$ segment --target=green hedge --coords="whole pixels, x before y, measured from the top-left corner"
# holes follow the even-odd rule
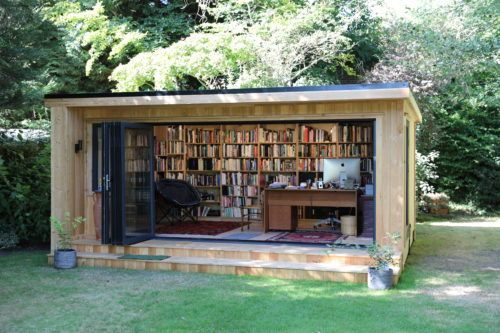
[[[21,245],[36,245],[49,242],[50,236],[50,227],[49,223],[50,209],[50,148],[49,139],[24,140],[20,137],[16,139],[8,138],[4,135],[0,135],[0,235],[9,235],[15,234]]]

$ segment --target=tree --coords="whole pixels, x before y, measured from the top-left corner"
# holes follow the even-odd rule
[[[58,62],[52,74],[58,84],[53,90],[57,92],[109,91],[114,87],[108,78],[115,67],[130,60],[136,54],[147,51],[159,46],[166,46],[186,35],[190,32],[194,21],[191,17],[193,13],[185,10],[184,1],[178,0],[170,2],[162,1],[152,1],[144,2],[109,0],[101,1],[74,1],[64,0],[47,7],[46,14],[59,28],[63,33],[63,40],[66,50],[65,60]]]
[[[498,207],[500,190],[498,181],[500,174],[500,157],[499,153],[500,135],[499,98],[498,98],[500,70],[497,64],[499,56],[498,40],[500,27],[495,0],[461,1],[431,6],[427,3],[413,11],[411,16],[405,20],[395,19],[384,34],[384,54],[368,78],[373,81],[410,81],[425,119],[418,131],[418,150],[425,154],[437,150],[440,156],[435,161],[439,177],[433,182],[437,190],[447,192],[453,201],[472,202],[480,206],[493,208]]]
[[[200,31],[170,46],[139,54],[128,63],[117,67],[109,78],[117,82],[117,90],[185,89],[309,85],[338,83],[345,75],[357,75],[356,64],[361,64],[361,50],[368,48],[375,50],[376,38],[365,38],[370,22],[376,27],[378,22],[370,15],[369,8],[360,1],[346,3],[339,1],[266,1],[254,0],[244,1],[228,0],[215,2],[209,6],[201,7],[205,12],[206,22],[200,26]]]
[[[40,101],[45,91],[44,87],[47,82],[44,71],[53,53],[52,49],[57,48],[57,35],[55,29],[51,23],[43,18],[40,2],[35,0],[1,0],[0,5],[0,109],[19,107],[28,107]]]

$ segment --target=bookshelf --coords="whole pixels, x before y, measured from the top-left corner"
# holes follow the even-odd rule
[[[198,214],[207,218],[232,220],[241,218],[240,205],[260,205],[262,192],[269,183],[279,182],[297,185],[302,181],[318,179],[322,177],[324,158],[361,158],[361,180],[363,185],[373,181],[373,146],[372,142],[373,130],[371,122],[339,122],[321,123],[225,124],[199,125],[177,125],[155,126],[155,179],[167,178],[184,179],[200,190],[203,200]]]
[[[185,175],[187,181],[197,188],[201,195],[202,199],[202,203],[198,210],[198,216],[209,217],[207,216],[221,217],[220,203],[221,181],[220,173],[221,167],[221,155],[220,126],[216,125],[214,126],[186,126],[185,140],[186,150],[186,164]]]
[[[224,125],[222,130],[223,154],[222,170],[223,178],[222,177],[221,208],[222,216],[228,218],[241,218],[242,213],[239,207],[242,205],[253,205],[258,204],[259,200],[260,190],[258,181],[259,165],[258,124],[252,124],[250,125]]]
[[[126,214],[125,213],[127,230],[131,230],[135,228],[142,228],[145,214],[149,206],[151,193],[150,182],[151,178],[150,143],[150,135],[149,130],[126,128],[124,134],[124,166],[125,194],[124,198]]]

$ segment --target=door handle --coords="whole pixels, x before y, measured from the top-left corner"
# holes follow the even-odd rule
[[[111,183],[110,179],[109,174],[106,174],[103,178],[104,188],[105,186],[106,191],[110,191],[111,187]]]

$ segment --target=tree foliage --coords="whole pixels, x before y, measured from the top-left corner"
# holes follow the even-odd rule
[[[42,7],[37,0],[1,0],[0,6],[0,109],[13,108],[22,108],[32,106],[35,102],[39,102],[41,98],[47,91],[44,87],[47,82],[46,69],[54,52],[53,48],[57,48],[57,36],[51,23],[43,18],[41,14]]]
[[[110,0],[106,1],[74,1],[66,0],[57,2],[52,6],[46,8],[46,16],[63,31],[63,40],[66,51],[66,61],[62,63],[57,74],[61,84],[53,89],[58,92],[99,91],[109,91],[114,87],[108,78],[114,68],[123,63],[127,62],[135,55],[158,46],[165,46],[188,34],[193,23],[192,14],[183,12],[181,8],[182,1],[175,1],[167,6],[160,1],[139,2]]]
[[[418,150],[425,154],[435,151],[439,151],[439,157],[435,161],[438,177],[431,183],[440,191],[445,191],[454,201],[471,202],[484,207],[498,207],[500,200],[500,162],[499,147],[500,141],[499,88],[499,49],[498,40],[500,29],[496,0],[467,1],[463,0],[437,6],[420,6],[405,20],[397,20],[387,27],[384,40],[385,54],[369,76],[371,81],[392,81],[403,80],[411,82],[423,114],[423,122],[418,131]]]
[[[356,64],[366,60],[356,58],[364,48],[376,49],[376,38],[364,38],[367,32],[366,27],[372,25],[376,31],[377,20],[371,17],[368,7],[360,1],[349,2],[347,5],[340,1],[316,1],[310,2],[296,1],[243,1],[230,0],[214,2],[212,7],[206,7],[207,21],[199,26],[199,31],[182,40],[167,47],[138,55],[128,63],[117,67],[110,78],[117,81],[117,91],[131,91],[155,89],[179,89],[284,86],[338,83],[343,75],[357,75]]]
[[[50,215],[50,146],[47,139],[34,140],[14,139],[5,137],[1,132],[0,141],[0,234],[16,234],[16,239],[25,244],[35,244],[48,241],[50,236],[50,226],[47,222]]]

